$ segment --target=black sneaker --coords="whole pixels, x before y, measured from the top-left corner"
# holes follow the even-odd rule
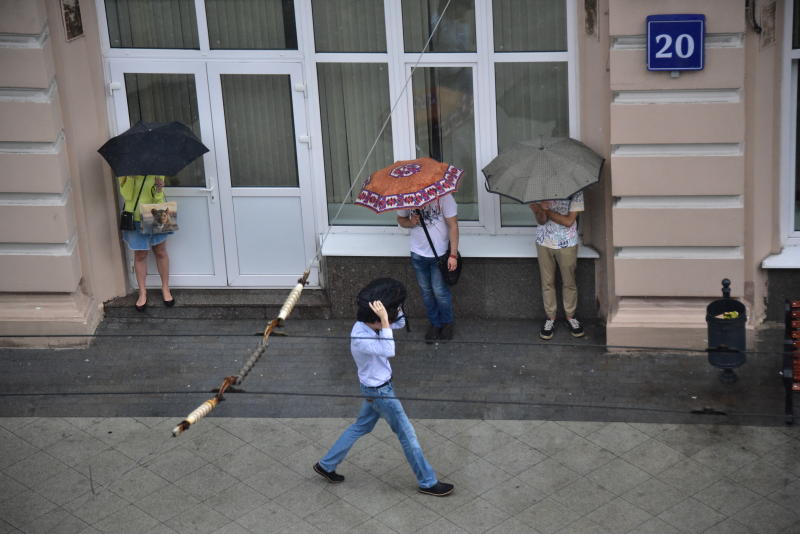
[[[572,318],[568,318],[567,321],[572,337],[580,337],[584,336],[584,330],[582,326],[578,320],[574,317]]]
[[[449,323],[442,326],[439,330],[438,337],[440,340],[447,341],[452,340],[454,336],[454,323]]]
[[[319,463],[315,463],[313,467],[314,471],[326,479],[331,483],[339,483],[344,481],[345,477],[338,474],[334,471],[329,472],[324,470]]]
[[[439,328],[433,325],[430,325],[427,330],[425,334],[425,342],[428,344],[432,344],[435,340],[439,339]]]
[[[541,339],[548,340],[552,338],[554,334],[555,322],[553,319],[547,319],[544,324],[539,334]]]
[[[434,486],[427,488],[419,487],[418,492],[425,494],[441,497],[449,495],[453,492],[454,488],[453,484],[438,482]]]

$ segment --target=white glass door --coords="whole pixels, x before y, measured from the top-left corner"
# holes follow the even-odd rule
[[[230,285],[241,287],[284,287],[293,285],[308,265],[315,252],[313,208],[310,195],[309,142],[305,105],[305,90],[301,65],[296,63],[236,62],[208,63],[208,75],[219,180],[227,271]],[[313,285],[318,285],[318,274],[315,268],[309,281]]]
[[[179,121],[189,126],[210,150],[175,176],[167,178],[165,192],[168,199],[177,201],[179,230],[167,240],[170,259],[170,285],[174,287],[208,287],[225,286],[228,282],[225,263],[220,199],[215,177],[217,167],[214,146],[206,69],[203,63],[166,61],[116,60],[110,65],[111,88],[118,135],[140,120],[147,122]],[[147,281],[148,286],[160,287],[160,281],[153,259],[150,254]]]

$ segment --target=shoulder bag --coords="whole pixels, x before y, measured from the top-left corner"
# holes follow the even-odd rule
[[[463,264],[463,260],[459,251],[457,254],[457,266],[455,270],[450,271],[447,264],[450,253],[450,245],[448,242],[448,247],[446,252],[443,256],[438,256],[426,226],[424,220],[421,210],[417,210],[419,215],[421,225],[425,234],[443,277],[445,281],[448,285],[456,285],[459,279]]]

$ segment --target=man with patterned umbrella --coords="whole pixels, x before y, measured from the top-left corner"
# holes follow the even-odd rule
[[[459,237],[456,202],[451,193],[455,192],[463,175],[464,171],[446,163],[442,163],[430,158],[420,158],[413,160],[399,161],[372,174],[354,203],[363,205],[378,213],[397,210],[397,219],[399,226],[410,229],[410,248],[411,264],[414,269],[430,324],[425,335],[426,342],[431,343],[438,339],[446,341],[454,338],[454,322],[451,292],[439,267],[439,258],[446,262],[449,272],[458,269],[458,249]]]

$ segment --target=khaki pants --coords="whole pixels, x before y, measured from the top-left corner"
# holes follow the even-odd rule
[[[537,245],[538,262],[540,271],[543,301],[546,317],[555,319],[557,310],[556,289],[555,285],[556,275],[556,264],[559,269],[562,281],[562,295],[564,311],[567,317],[573,317],[577,307],[577,289],[575,275],[577,260],[577,246],[560,249],[553,249]]]

